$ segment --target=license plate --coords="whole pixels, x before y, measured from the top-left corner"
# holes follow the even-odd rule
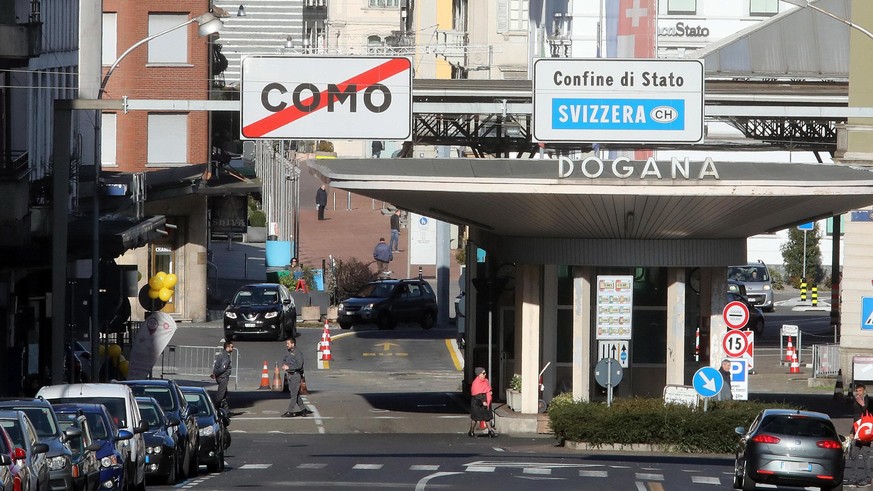
[[[782,462],[782,468],[788,471],[801,472],[811,472],[811,464],[803,462]]]
[[[255,323],[246,323],[245,322],[244,327],[251,328],[257,327]]]

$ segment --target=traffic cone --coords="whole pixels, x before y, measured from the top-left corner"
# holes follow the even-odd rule
[[[800,371],[799,364],[796,351],[795,353],[794,351],[789,373],[792,374],[797,374],[801,373]]]
[[[790,362],[794,361],[793,360],[794,348],[792,342],[792,337],[788,335],[788,341],[786,350],[785,361]]]
[[[283,391],[283,383],[278,366],[277,362],[274,367],[274,371],[272,383],[272,391]]]
[[[329,325],[326,319],[323,332],[322,339],[318,344],[318,369],[329,369],[329,363],[332,359],[330,349],[330,340]]]
[[[268,370],[267,361],[264,362],[259,390],[270,390],[271,388],[270,383],[270,379]]]
[[[844,397],[843,389],[844,389],[843,383],[842,372],[839,368],[837,377],[833,394],[833,400],[838,400]]]

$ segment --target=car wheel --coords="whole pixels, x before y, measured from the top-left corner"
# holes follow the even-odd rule
[[[833,487],[827,488],[829,487],[822,487],[821,490],[824,491],[829,491],[827,490],[834,491],[843,491],[843,484],[841,483]]]
[[[230,447],[231,443],[231,436],[230,432],[225,430],[224,437],[224,441],[223,445],[225,450]]]
[[[172,485],[177,482],[177,464],[174,458],[171,467],[170,465],[170,470],[168,475],[166,479],[166,485]]]
[[[763,337],[763,335],[765,327],[764,321],[763,319],[759,319],[756,323],[754,328],[754,332],[756,336],[761,337]]]
[[[387,312],[382,312],[377,319],[377,324],[379,329],[384,330],[389,330],[395,328],[395,324],[394,320],[391,315]]]
[[[196,452],[192,451],[192,455],[189,461],[188,476],[190,478],[196,478],[199,472],[199,458]]]
[[[741,489],[743,480],[741,467],[740,466],[740,462],[737,458],[735,461],[735,467],[733,479],[733,489]]]
[[[742,483],[742,491],[754,491],[756,487],[756,483],[750,476],[748,470],[748,465],[744,464],[744,467]]]
[[[226,331],[225,331],[224,335],[225,341],[233,341],[234,337],[230,332]]]
[[[282,341],[285,340],[285,336],[284,321],[283,319],[280,319],[278,332],[277,339],[278,341]]]
[[[216,456],[216,462],[207,464],[207,468],[208,472],[213,473],[221,472],[223,466],[224,458],[224,454],[222,449]]]
[[[347,330],[351,328],[352,327],[352,323],[350,322],[346,322],[340,321],[339,324],[341,328],[342,329]]]
[[[426,330],[430,329],[434,326],[435,322],[435,314],[431,311],[427,311],[423,313],[421,323],[421,327]]]

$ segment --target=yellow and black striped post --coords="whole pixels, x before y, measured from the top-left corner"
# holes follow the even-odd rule
[[[800,289],[800,298],[803,303],[807,300],[806,291],[807,293],[807,284],[805,278],[801,278]]]
[[[813,307],[817,307],[818,297],[817,287],[814,283],[811,288],[811,302]]]

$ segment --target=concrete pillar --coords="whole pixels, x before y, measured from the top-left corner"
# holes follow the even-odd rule
[[[706,316],[705,312],[709,312],[710,340],[710,366],[719,368],[721,359],[725,357],[722,346],[722,340],[728,328],[723,319],[723,311],[726,304],[727,281],[725,267],[702,268],[701,283],[709,285],[708,302],[701,301],[701,312]],[[702,299],[704,294],[705,290],[701,292]]]
[[[592,268],[584,267],[573,267],[573,332],[572,391],[574,399],[588,401],[590,397],[591,341],[591,310],[592,306],[590,277]]]
[[[517,348],[520,348],[520,369],[522,380],[522,388],[521,393],[523,414],[536,414],[538,410],[538,375],[540,366],[541,297],[542,287],[541,266],[532,264],[518,264],[516,274],[516,284],[517,320],[516,325],[520,327],[521,337],[517,339]]]
[[[543,374],[543,383],[544,387],[542,398],[548,404],[555,394],[557,367],[557,323],[558,269],[556,265],[544,265],[543,270],[543,316],[543,355],[540,368],[537,373],[549,362],[549,366]]]
[[[686,268],[668,268],[667,307],[666,354],[666,384],[679,385],[684,385],[685,337],[686,315],[686,294],[688,290],[685,283],[686,273]]]

